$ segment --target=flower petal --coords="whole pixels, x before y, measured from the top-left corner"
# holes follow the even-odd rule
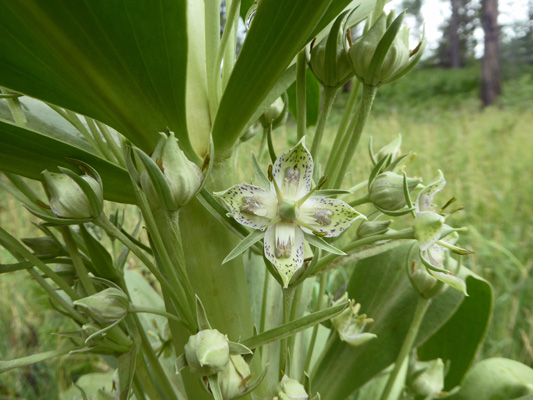
[[[353,222],[359,218],[366,218],[356,211],[342,200],[334,199],[330,199],[319,197],[311,197],[304,202],[300,207],[298,217],[296,221],[301,223],[304,230],[308,231],[310,227],[313,231],[323,233],[327,237],[334,237],[339,235],[350,226]]]
[[[256,186],[245,184],[233,186],[224,192],[214,193],[221,198],[232,214],[236,221],[244,225],[254,229],[258,229],[267,225],[276,215],[277,199],[274,193]]]
[[[304,238],[302,230],[295,223],[280,222],[267,228],[265,235],[264,242],[265,256],[274,266],[279,273],[282,279],[284,288],[287,288],[290,281],[295,272],[303,265],[304,255]]]
[[[310,191],[313,172],[313,163],[311,155],[305,146],[302,139],[296,146],[291,149],[286,151],[280,155],[274,164],[273,169],[273,176],[276,181],[285,200],[296,201],[302,197]]]
[[[439,177],[435,179],[432,183],[426,186],[419,194],[416,201],[416,205],[419,212],[425,211],[430,209],[433,198],[435,194],[442,190],[446,183],[444,176],[441,170],[438,170],[439,174]]]
[[[462,279],[450,274],[443,273],[435,271],[428,270],[429,274],[440,281],[453,288],[461,292],[466,296],[468,296],[466,284]]]
[[[432,211],[425,211],[417,214],[413,227],[415,239],[419,242],[419,246],[422,251],[426,250],[440,238],[444,223],[444,217]]]

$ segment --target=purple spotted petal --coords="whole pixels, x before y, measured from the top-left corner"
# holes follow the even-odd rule
[[[244,225],[254,229],[258,229],[265,226],[276,216],[277,208],[277,199],[274,193],[256,186],[245,184],[236,185],[223,192],[216,193],[223,201],[229,209],[236,221]]]
[[[297,270],[302,267],[304,258],[304,238],[302,230],[295,223],[281,222],[267,228],[264,239],[265,256],[271,262],[278,272],[283,282],[283,287],[287,288],[292,277]]]
[[[425,187],[419,194],[416,201],[416,205],[419,212],[425,211],[430,209],[433,198],[435,194],[442,190],[445,185],[446,185],[446,181],[443,175],[442,171],[439,170],[439,177],[435,179],[432,183]]]
[[[364,216],[356,211],[342,200],[317,197],[311,197],[304,202],[300,207],[297,222],[299,222],[304,226],[304,230],[308,227],[314,231],[324,233],[326,237],[334,237],[339,235],[350,226],[353,222],[359,218],[364,218]]]
[[[305,146],[302,139],[296,146],[291,149],[286,151],[280,155],[274,164],[273,169],[273,175],[282,193],[284,200],[296,201],[302,197],[310,191],[313,172],[313,163],[311,155]]]

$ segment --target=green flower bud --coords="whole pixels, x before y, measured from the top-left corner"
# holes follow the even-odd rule
[[[241,355],[230,356],[230,361],[222,371],[218,373],[218,379],[222,395],[225,400],[230,400],[238,397],[244,393],[247,389],[246,385],[251,373],[249,366]]]
[[[173,203],[170,211],[174,211],[189,202],[199,189],[203,181],[203,176],[199,167],[188,159],[179,147],[173,132],[170,132],[169,137],[161,132],[161,137],[151,157],[161,170],[166,179]],[[146,170],[141,173],[140,180],[141,186],[152,205],[162,204],[162,200],[158,198],[157,193],[149,176]]]
[[[24,244],[33,250],[34,254],[41,256],[52,257],[58,256],[65,253],[63,249],[58,242],[56,242],[52,237],[46,236],[41,237],[33,238],[23,238],[22,241]]]
[[[444,363],[440,358],[435,360],[424,362],[417,362],[416,365],[418,371],[415,371],[416,377],[413,381],[411,386],[414,392],[418,395],[431,398],[435,398],[437,394],[443,390],[444,386]]]
[[[262,125],[269,125],[273,124],[275,120],[279,118],[283,112],[285,108],[285,104],[282,98],[278,97],[275,102],[270,105],[259,119]]]
[[[406,203],[403,185],[404,177],[389,171],[387,171],[377,176],[370,186],[369,192],[369,196],[372,203],[379,208],[386,211],[396,211],[404,207]],[[422,180],[419,179],[407,178],[407,185],[410,193]]]
[[[296,380],[290,378],[286,375],[284,375],[280,383],[280,390],[278,393],[279,400],[296,400],[294,399],[303,400],[308,400],[309,398],[303,385]]]
[[[444,289],[444,285],[438,280],[434,277],[428,273],[426,267],[418,260],[413,260],[412,264],[409,266],[408,271],[409,271],[408,276],[413,286],[418,293],[423,297],[428,299],[434,297],[438,294]]]
[[[374,163],[376,164],[384,158],[390,155],[391,157],[390,161],[393,162],[400,154],[400,149],[402,141],[402,136],[398,134],[398,137],[393,140],[380,149],[378,151],[374,156]]]
[[[125,293],[118,289],[114,288],[109,288],[87,297],[74,301],[74,305],[101,325],[109,325],[122,319],[127,315],[130,304],[128,298]]]
[[[46,170],[42,172],[44,180],[43,185],[50,201],[49,205],[52,212],[56,217],[70,219],[85,219],[98,217],[103,208],[103,191],[99,181],[88,175],[84,175],[80,177],[87,182],[101,204],[100,211],[97,215],[92,211],[88,197],[79,185],[70,176],[60,173],[53,173]]]
[[[381,64],[373,72],[370,67],[372,59],[379,44],[388,29],[392,23],[393,18],[389,18],[383,13],[367,32],[353,43],[348,52],[355,74],[363,83],[373,86],[379,86],[393,80],[398,77],[403,70],[409,65],[411,55],[409,49],[409,30],[405,27],[401,28],[396,35]]]
[[[185,346],[185,357],[190,368],[193,373],[198,373],[204,376],[212,375],[224,370],[230,359],[229,346],[227,337],[215,329],[205,329],[190,337],[188,342]]]
[[[340,24],[335,23],[330,32],[329,36],[316,45],[311,45],[310,57],[308,61],[309,67],[319,82],[325,87],[338,88],[345,84],[354,74],[348,54],[346,53],[347,41],[344,29]]]
[[[358,315],[360,304],[355,304],[352,299],[350,306],[345,309],[341,314],[331,319],[331,323],[338,332],[340,339],[355,347],[359,346],[377,337],[375,334],[364,332],[366,325],[373,322],[372,318],[367,318],[366,314]],[[343,296],[333,303],[333,306],[344,303],[349,299],[346,291]]]
[[[389,227],[392,222],[391,220],[385,221],[381,221],[375,220],[377,221],[363,221],[358,227],[356,233],[358,238],[362,238],[371,236],[385,233]]]

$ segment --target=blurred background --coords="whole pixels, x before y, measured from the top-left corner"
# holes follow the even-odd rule
[[[531,181],[533,162],[533,0],[490,0],[399,0],[388,3],[387,10],[407,11],[406,23],[410,26],[414,44],[424,30],[429,43],[425,55],[418,68],[396,83],[380,88],[370,118],[353,162],[347,182],[356,183],[366,178],[369,172],[368,141],[372,135],[375,150],[402,134],[402,152],[415,151],[418,157],[407,170],[410,176],[419,176],[429,183],[441,168],[449,182],[439,198],[444,202],[454,195],[465,209],[453,214],[453,226],[466,226],[469,230],[461,235],[461,245],[476,251],[464,259],[468,267],[491,282],[495,290],[494,317],[485,343],[479,353],[479,358],[498,356],[512,358],[533,367],[533,185]],[[59,338],[51,333],[73,328],[49,304],[46,296],[23,272],[0,275],[0,359],[10,359],[57,347]],[[96,357],[80,355],[19,369],[0,375],[0,399],[59,399],[59,389],[67,387],[80,376],[89,372],[108,373],[109,368]],[[0,224],[17,237],[39,236],[28,214],[11,196],[0,190]],[[324,156],[333,139],[349,94],[348,84],[338,96],[325,133]],[[289,119],[288,124],[274,132],[292,142],[296,136],[295,121]],[[259,138],[246,143],[240,154],[246,157],[259,146]],[[13,262],[4,250],[0,248],[0,263]],[[5,104],[0,100],[0,117],[8,118],[3,112]],[[60,398],[67,399],[79,393],[74,390]],[[225,21],[225,9],[221,8],[221,22]],[[311,136],[315,127],[309,127]]]

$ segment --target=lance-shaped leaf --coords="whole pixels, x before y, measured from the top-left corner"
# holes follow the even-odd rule
[[[246,339],[242,341],[242,344],[251,349],[252,349],[283,339],[334,317],[342,312],[349,304],[349,301],[341,304],[334,306],[328,308],[308,315],[257,335]]]
[[[332,0],[322,0],[316,1],[311,8],[307,0],[282,1],[272,0],[262,0],[253,19],[252,24],[221,101],[213,127],[213,136],[216,148],[222,150],[229,150],[233,145],[250,118],[271,90],[296,55],[309,40],[309,36],[320,21],[325,27],[328,22],[322,19]],[[337,16],[331,14],[331,21]]]
[[[2,73],[0,77],[0,86],[41,99],[106,123],[125,135],[139,147],[149,151],[158,140],[157,132],[168,128],[178,133],[184,147],[188,142],[185,123],[185,100],[187,48],[186,0],[165,0],[158,2],[111,2],[104,0],[76,2],[30,0],[19,2],[1,2],[0,7],[0,38]]]
[[[57,166],[77,169],[79,164],[68,159],[80,160],[90,165],[99,172],[103,182],[104,192],[104,197],[109,200],[126,203],[134,203],[134,195],[127,173],[124,169],[86,151],[33,130],[23,128],[4,120],[0,120],[0,170],[24,176],[32,179],[43,180],[41,172],[46,169],[55,170]]]
[[[30,365],[53,358],[68,354],[71,351],[80,349],[82,347],[70,347],[64,349],[54,350],[28,356],[12,360],[0,360],[0,374],[13,369]]]

